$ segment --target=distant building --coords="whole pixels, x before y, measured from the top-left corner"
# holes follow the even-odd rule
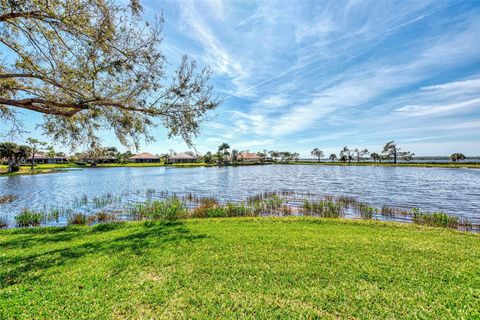
[[[117,157],[113,156],[102,156],[95,158],[95,162],[100,164],[117,163],[118,161]]]
[[[237,161],[250,162],[260,162],[261,160],[261,159],[257,154],[253,153],[241,153],[243,154],[239,154],[237,158],[239,160]]]
[[[197,157],[191,155],[186,153],[180,153],[173,156],[168,157],[168,163],[192,163],[197,161]]]
[[[128,159],[132,162],[139,163],[159,163],[161,159],[160,156],[149,153],[143,152],[145,153],[140,153],[133,156]]]
[[[61,156],[49,157],[43,154],[34,154],[34,161],[33,159],[34,164],[61,164],[66,163],[69,161],[68,160],[65,156]],[[31,164],[32,158],[30,154],[29,157],[23,160],[23,163],[26,163]]]

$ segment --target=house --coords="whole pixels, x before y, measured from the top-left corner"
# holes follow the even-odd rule
[[[173,156],[168,157],[168,163],[192,163],[197,161],[197,157],[191,155],[186,153],[180,153]]]
[[[160,156],[149,153],[143,152],[145,153],[140,153],[133,156],[129,158],[129,161],[137,163],[159,163],[161,159]]]
[[[49,157],[45,155],[40,153],[36,153],[34,156],[34,161],[33,159],[34,164],[59,164],[68,163],[68,159],[64,156],[61,156]],[[31,163],[31,154],[28,158],[24,159],[24,163],[32,164]]]
[[[102,156],[98,157],[93,161],[100,164],[117,163],[118,161],[117,157],[113,156]]]
[[[257,154],[253,153],[240,153],[237,158],[239,162],[240,161],[251,163],[261,162],[261,159]]]

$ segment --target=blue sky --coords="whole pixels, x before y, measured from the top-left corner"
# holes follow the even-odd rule
[[[385,142],[395,139],[402,148],[420,155],[447,155],[454,152],[480,155],[480,1],[268,1],[169,1],[143,0],[145,18],[150,19],[163,11],[165,19],[163,49],[173,68],[184,53],[197,59],[200,65],[209,65],[213,72],[213,83],[216,91],[224,100],[220,107],[209,115],[209,120],[203,124],[202,133],[195,141],[198,152],[215,151],[220,142],[228,142],[235,149],[255,151],[266,149],[296,151],[306,157],[315,146],[328,153],[338,152],[344,145],[378,151]],[[154,130],[157,141],[146,146],[142,146],[142,150],[158,153],[170,150],[183,151],[187,148],[179,139],[167,140],[164,129],[158,128]],[[104,144],[119,146],[112,134],[104,133]],[[24,113],[30,126],[42,118],[32,113]]]

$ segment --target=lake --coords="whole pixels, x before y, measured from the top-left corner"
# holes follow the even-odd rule
[[[0,204],[0,216],[6,217],[9,221],[24,208],[41,210],[47,208],[59,208],[76,201],[83,196],[91,198],[109,194],[115,196],[129,197],[143,195],[149,190],[164,191],[180,194],[192,193],[198,196],[212,196],[224,201],[239,201],[258,193],[268,191],[288,190],[323,195],[337,195],[356,196],[360,200],[377,207],[388,206],[408,208],[417,207],[426,211],[441,211],[467,219],[471,222],[480,223],[480,170],[469,169],[417,168],[392,167],[292,165],[266,165],[260,166],[175,168],[171,167],[131,168],[90,168],[68,171],[63,173],[26,176],[0,177],[0,195],[17,195],[18,199],[10,203]]]

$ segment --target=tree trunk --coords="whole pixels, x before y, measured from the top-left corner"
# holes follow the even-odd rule
[[[31,160],[31,171],[35,170],[34,169],[34,165],[35,153],[33,150]]]

